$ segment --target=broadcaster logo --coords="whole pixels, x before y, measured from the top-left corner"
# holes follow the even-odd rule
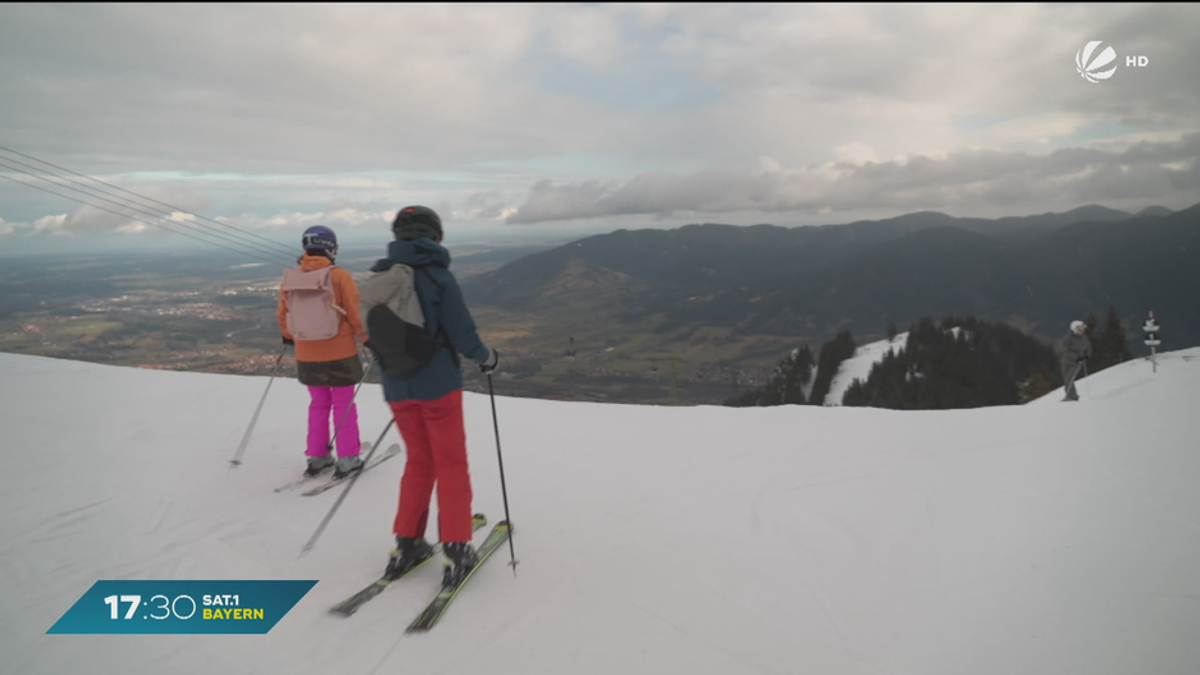
[[[1104,43],[1100,41],[1090,41],[1081,49],[1077,53],[1075,59],[1077,70],[1082,77],[1089,82],[1096,83],[1109,78],[1115,73],[1117,66],[1116,61],[1117,55],[1112,46],[1106,46],[1099,54],[1095,54],[1098,47]],[[1110,68],[1103,70],[1108,64],[1112,64]]]

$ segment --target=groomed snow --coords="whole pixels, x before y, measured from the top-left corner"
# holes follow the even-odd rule
[[[896,353],[906,348],[908,332],[897,334],[894,338],[879,341],[857,347],[853,356],[841,363],[831,382],[829,391],[826,396],[824,406],[841,406],[846,392],[856,379],[866,382],[874,365],[882,361],[883,357],[889,352]]]
[[[0,476],[0,671],[23,674],[230,673],[650,674],[977,675],[1194,675],[1200,668],[1200,355],[1200,348],[1162,354],[1157,373],[1137,359],[1082,381],[1082,402],[1060,404],[1061,390],[1027,406],[949,411],[901,412],[847,407],[678,408],[506,399],[502,376],[495,384],[519,567],[514,579],[506,550],[479,572],[432,634],[406,637],[402,629],[433,593],[440,574],[434,565],[395,585],[349,620],[327,614],[327,608],[377,577],[386,561],[402,458],[363,476],[310,555],[299,552],[339,494],[336,489],[314,499],[272,491],[301,469],[306,391],[292,379],[276,379],[240,469],[228,466],[268,379],[141,370],[0,353],[0,428],[8,464]],[[47,631],[95,581],[105,579],[316,579],[320,583],[267,635],[46,635]],[[465,396],[477,510],[503,518],[490,404],[486,396]],[[359,395],[363,437],[373,441],[388,421],[379,388],[368,384]]]

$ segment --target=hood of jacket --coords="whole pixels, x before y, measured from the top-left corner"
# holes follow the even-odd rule
[[[450,263],[450,255],[447,249],[438,243],[426,238],[419,238],[410,240],[396,240],[389,243],[387,257],[379,260],[372,266],[371,271],[376,272],[383,271],[396,264],[405,264],[415,267],[432,265],[442,267],[448,267]]]
[[[307,272],[315,271],[335,264],[330,259],[324,256],[312,256],[306,253],[299,258],[299,264],[302,269]]]

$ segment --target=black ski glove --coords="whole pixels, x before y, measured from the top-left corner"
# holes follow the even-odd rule
[[[490,374],[496,371],[498,367],[498,359],[499,361],[498,351],[492,349],[487,360],[480,364],[481,373]]]
[[[290,338],[284,337],[282,337],[282,343],[286,345],[294,346],[294,340]]]

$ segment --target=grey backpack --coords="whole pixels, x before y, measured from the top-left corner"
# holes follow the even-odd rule
[[[361,312],[369,339],[368,346],[384,371],[393,374],[403,374],[414,371],[430,361],[443,345],[426,333],[424,316],[415,287],[415,268],[402,264],[395,264],[386,270],[374,273],[359,287]],[[426,276],[437,283],[426,271]]]

